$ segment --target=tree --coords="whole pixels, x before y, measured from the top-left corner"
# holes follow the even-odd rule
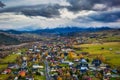
[[[48,56],[48,52],[47,53],[46,51],[45,56]]]
[[[64,54],[62,52],[61,57],[62,58],[64,58]]]
[[[70,77],[70,74],[67,70],[66,77]]]
[[[58,80],[62,80],[62,79],[59,75],[57,79]]]
[[[38,52],[37,57],[39,60],[41,57],[41,56]]]
[[[79,54],[79,59],[83,58],[84,56],[81,54]]]
[[[106,59],[105,58],[103,55],[100,55],[99,58],[102,62],[105,62]]]
[[[74,59],[75,57],[75,53],[73,52],[69,52],[68,56],[69,58],[70,59]]]

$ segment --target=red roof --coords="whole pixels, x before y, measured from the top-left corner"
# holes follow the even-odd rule
[[[26,72],[24,71],[20,71],[19,74],[22,78],[23,77],[26,75]]]

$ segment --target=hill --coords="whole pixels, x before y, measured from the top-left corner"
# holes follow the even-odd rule
[[[26,42],[29,42],[40,41],[44,40],[48,38],[56,38],[56,36],[57,36],[60,35],[58,36],[70,37],[70,36],[75,38],[76,37],[85,37],[85,40],[87,43],[92,41],[101,40],[106,42],[110,41],[108,42],[115,41],[120,41],[120,29],[115,29],[106,27],[96,28],[86,28],[70,27],[66,27],[64,28],[60,28],[46,29],[42,29],[31,31],[24,31],[8,30],[0,30],[0,45],[5,45],[18,44]]]
[[[19,44],[20,42],[18,39],[14,38],[11,36],[4,33],[0,33],[0,45],[8,45],[15,44]]]

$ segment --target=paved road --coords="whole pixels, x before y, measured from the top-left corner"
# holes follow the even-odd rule
[[[50,72],[49,67],[47,60],[44,61],[45,65],[45,69],[46,75],[45,73],[46,77],[46,80],[51,80],[51,78],[49,74],[49,70]]]

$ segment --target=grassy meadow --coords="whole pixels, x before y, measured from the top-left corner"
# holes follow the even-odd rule
[[[34,78],[36,80],[46,80],[46,77],[44,76],[35,75]]]
[[[78,54],[82,52],[87,52],[91,55],[90,58],[93,58],[99,55],[103,55],[105,58],[107,63],[111,64],[113,66],[119,66],[120,64],[120,42],[105,42],[107,43],[100,44],[98,43],[88,44],[74,45],[75,48],[80,48],[80,50],[77,50],[76,53],[78,53]]]
[[[10,62],[8,63],[12,63],[16,62],[16,60],[19,55],[17,54],[11,54],[9,55],[3,59],[0,59],[0,62],[6,63]]]
[[[0,63],[1,61],[0,66],[0,72],[5,69],[7,68],[8,64],[8,63],[12,63],[16,62],[16,60],[19,55],[17,54],[11,54],[6,57],[2,59],[0,59]]]
[[[5,57],[6,58],[0,59],[1,64],[0,62],[0,72],[7,68],[8,64],[8,63],[12,63],[16,62],[17,57],[21,55],[15,54],[11,54]],[[4,74],[0,74],[0,80],[7,80],[10,75],[9,74],[5,75]]]

